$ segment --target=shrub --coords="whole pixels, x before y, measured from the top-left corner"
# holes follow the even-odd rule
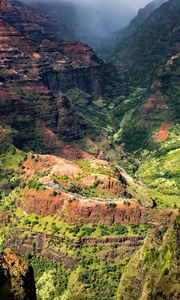
[[[107,205],[111,208],[116,208],[117,204],[116,203],[112,203],[112,202]]]

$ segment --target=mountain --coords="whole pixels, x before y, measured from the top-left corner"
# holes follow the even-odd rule
[[[146,5],[145,7],[140,9],[135,17],[130,21],[129,25],[113,32],[113,33],[101,41],[98,48],[97,47],[97,52],[105,59],[109,58],[109,54],[110,52],[112,56],[115,51],[116,53],[116,48],[122,43],[120,42],[124,43],[126,38],[133,35],[137,28],[143,24],[148,18],[152,12],[162,5],[163,3],[167,1],[168,0],[154,0]]]
[[[135,176],[149,186],[153,195],[161,204],[167,202],[176,205],[177,201],[179,184],[178,177],[179,172],[176,167],[178,163],[179,143],[178,144],[179,130],[179,58],[180,47],[179,46],[179,28],[180,2],[176,0],[172,0],[165,3],[151,14],[147,20],[140,26],[136,30],[133,35],[128,38],[116,48],[116,53],[109,59],[115,65],[127,88],[124,96],[114,98],[113,103],[114,119],[117,120],[117,131],[114,136],[115,140],[122,145],[124,149],[130,153],[136,159],[130,168],[139,168]],[[135,161],[138,156],[139,162]],[[170,170],[168,165],[173,166]]]
[[[171,0],[155,11],[136,30],[123,46],[119,47],[108,65],[104,63],[91,48],[80,42],[59,40],[54,19],[52,27],[52,19],[19,2],[4,0],[0,3],[0,178],[0,254],[0,282],[5,281],[5,295],[10,292],[13,298],[15,292],[19,298],[35,298],[34,285],[35,280],[37,298],[41,300],[64,299],[70,300],[123,299],[138,299],[159,298],[178,297],[177,286],[177,269],[179,238],[179,222],[178,209],[179,205],[178,120],[179,38],[178,29],[179,1]],[[139,69],[145,71],[141,76]],[[159,60],[155,59],[158,51]],[[29,262],[24,262],[19,255]]]
[[[20,33],[28,36],[28,38],[42,39],[48,36],[53,39],[64,40],[68,40],[72,41],[74,38],[73,34],[60,20],[56,20],[52,18],[47,17],[37,13],[34,9],[30,8],[18,1],[12,1],[8,6],[3,3],[6,1],[1,1],[1,12],[5,21],[10,22],[12,26],[15,26]]]
[[[179,70],[179,25],[180,5],[178,0],[173,0],[165,3],[158,9],[154,11],[141,27],[140,25],[136,30],[133,35],[117,47],[116,53],[110,60],[115,63],[118,70],[124,77],[130,92],[133,89],[141,88],[145,89],[144,99],[136,105],[132,103],[134,118],[133,120],[139,118],[139,122],[148,122],[148,129],[151,130],[151,125],[155,127],[163,123],[170,123],[174,124],[178,122],[178,100],[179,90],[178,86]],[[128,142],[128,136],[126,131],[123,134]],[[141,123],[142,129],[145,135],[143,127],[146,128],[145,124]],[[128,111],[131,106],[129,102]],[[147,137],[150,132],[147,131]],[[123,106],[123,103],[119,105]]]
[[[159,66],[166,63],[168,58],[173,56],[177,54],[179,50],[179,30],[178,26],[179,12],[179,2],[177,1],[169,1],[165,3],[158,9],[153,12],[150,16],[142,25],[137,28],[132,37],[129,37],[125,42],[118,44],[115,52],[120,60],[125,62],[122,67],[131,70],[131,72],[136,73],[135,77],[140,79],[138,80],[146,79],[147,73],[150,78],[151,72],[156,71]],[[138,71],[135,70],[138,68]]]
[[[58,132],[67,140],[73,137],[76,141],[83,132],[84,121],[79,122],[77,117],[70,119],[68,125],[69,137],[61,131],[61,126],[63,121],[59,116],[67,110],[71,111],[73,116],[74,112],[67,97],[61,99],[60,92],[65,93],[69,90],[74,88],[81,89],[86,93],[91,95],[94,100],[103,95],[103,86],[101,72],[103,72],[104,64],[89,47],[81,43],[56,41],[56,35],[52,41],[54,29],[51,26],[47,18],[36,13],[35,12],[33,21],[33,16],[34,10],[18,2],[5,2],[1,2],[0,18],[0,25],[1,35],[0,39],[1,47],[1,84],[0,88],[1,96],[1,113],[3,117],[2,122],[10,126],[16,133],[14,137],[16,145],[23,147],[24,143],[28,143],[40,135],[44,125],[47,126],[56,133]],[[41,126],[36,127],[37,122],[41,120]],[[45,107],[41,110],[43,103],[47,103]],[[22,116],[26,112],[26,120]],[[50,34],[49,29],[53,30]],[[30,103],[27,99],[31,99]],[[22,133],[24,129],[24,137]],[[36,101],[37,97],[40,100]]]
[[[137,28],[143,24],[148,18],[152,12],[162,5],[167,0],[154,0],[146,5],[145,7],[140,9],[138,12],[137,16],[132,19],[128,26],[121,30],[114,34],[116,35],[114,37],[116,43],[117,40],[119,44],[121,40],[122,39],[129,36],[133,34]]]

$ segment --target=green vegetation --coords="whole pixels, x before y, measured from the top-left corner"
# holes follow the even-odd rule
[[[73,300],[77,299],[77,295],[79,295],[79,299],[100,299],[109,299],[114,298],[117,287],[117,283],[121,275],[124,265],[125,261],[120,263],[115,263],[109,259],[105,261],[92,257],[88,259],[88,252],[83,252],[86,253],[84,259],[74,266],[75,267],[68,268],[62,265],[58,265],[43,258],[39,256],[26,256],[34,270],[35,274],[38,300],[45,300],[64,299]]]
[[[125,270],[121,278],[117,296],[117,299],[122,299],[126,300],[133,299],[139,299],[146,295],[146,297],[150,297],[156,299],[158,294],[163,295],[164,299],[170,299],[170,297],[175,298],[179,291],[178,284],[178,277],[176,277],[178,273],[177,268],[179,257],[177,229],[170,228],[163,236],[157,230],[150,232],[145,240],[143,245],[138,251],[134,253]]]
[[[26,156],[23,152],[19,151],[14,147],[5,143],[0,145],[0,197],[2,204],[1,202],[0,208],[0,210],[3,205],[5,211],[8,207],[13,206],[12,196],[10,195],[11,191],[16,194],[15,190],[19,189],[20,186],[22,181],[20,173],[20,170],[26,157]],[[3,201],[1,200],[4,199]]]
[[[63,237],[63,238],[67,237],[71,239],[78,238],[78,239],[83,237],[86,238],[90,237],[94,238],[126,236],[146,236],[149,229],[153,228],[155,226],[151,224],[143,224],[137,225],[133,224],[126,226],[119,224],[114,224],[111,226],[107,226],[100,224],[76,225],[68,225],[62,221],[59,221],[57,217],[53,216],[41,217],[33,213],[27,216],[23,214],[19,209],[14,212],[14,217],[11,224],[6,228],[6,232],[7,231],[12,228],[21,229],[26,229],[28,230],[42,233],[42,232],[59,237]]]
[[[59,296],[63,294],[67,287],[68,279],[70,272],[71,271],[64,267],[66,266],[59,265],[42,257],[34,256],[29,255],[24,257],[29,260],[30,263],[34,270],[36,283],[37,292],[37,296],[38,300],[45,299],[49,300],[54,299]]]
[[[178,208],[179,204],[178,198],[179,200],[180,179],[179,181],[180,175],[179,167],[180,161],[180,152],[178,147],[180,144],[178,138],[179,125],[172,128],[168,138],[160,145],[158,149],[151,152],[143,151],[141,159],[142,163],[135,176],[149,188],[149,192],[160,207],[166,206],[170,206],[172,208]]]
[[[107,166],[101,165],[94,165],[92,166],[90,162],[86,160],[78,160],[74,161],[74,162],[81,167],[83,171],[81,177],[83,177],[85,175],[99,174],[106,175],[111,175],[112,173]]]
[[[87,134],[89,134],[92,136],[97,136],[98,132],[102,131],[103,132],[110,136],[114,133],[114,127],[113,116],[110,110],[107,109],[107,103],[102,99],[93,102],[91,96],[86,94],[80,90],[76,89],[75,89],[67,91],[67,95],[70,100],[73,107],[81,117],[85,118],[86,121],[88,125]]]

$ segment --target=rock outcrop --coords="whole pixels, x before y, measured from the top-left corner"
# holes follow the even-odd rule
[[[0,300],[36,300],[36,296],[35,285],[33,270],[28,264],[28,263],[24,261],[18,256],[10,249],[6,249],[3,253],[0,254]]]
[[[74,38],[72,31],[67,28],[64,23],[59,20],[54,19],[47,16],[39,13],[34,9],[26,5],[19,1],[13,0],[2,0],[0,4],[1,13],[3,14],[4,19],[19,31],[22,35],[26,35],[29,38],[33,40],[40,40],[47,37],[47,34],[50,39],[65,40],[72,41]]]
[[[68,241],[68,244],[72,246],[75,250],[79,249],[84,246],[97,246],[110,245],[112,244],[123,251],[124,247],[127,251],[131,251],[133,252],[141,246],[143,241],[144,237],[132,236],[133,237],[96,238],[80,238],[70,239],[62,237],[58,237],[51,235],[34,231],[32,232],[23,229],[21,230],[16,230],[9,233],[6,240],[6,247],[16,247],[18,251],[21,255],[40,255],[50,260],[54,260],[59,264],[63,264],[67,266],[65,267],[71,268],[79,262],[80,258],[76,255],[72,255],[68,253],[64,253],[61,249],[62,245]]]
[[[47,150],[45,145],[43,133],[44,128],[48,128],[61,139],[67,141],[74,141],[80,138],[84,133],[87,127],[86,123],[83,119],[80,121],[67,98],[59,96],[60,93],[64,93],[73,88],[78,88],[91,95],[93,100],[102,96],[103,92],[103,85],[101,73],[103,72],[104,64],[87,45],[77,42],[58,42],[56,38],[49,32],[48,27],[55,33],[56,31],[47,17],[40,15],[27,6],[16,1],[11,1],[5,0],[0,2],[0,45],[1,49],[0,54],[0,92],[1,96],[0,101],[0,108],[3,125],[9,125],[18,133],[15,137],[15,145],[19,147],[29,147],[38,136],[40,148]]]

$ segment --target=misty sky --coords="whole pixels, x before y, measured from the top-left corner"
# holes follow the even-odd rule
[[[143,7],[150,2],[152,1],[150,0],[123,0],[125,1],[122,1],[127,4],[135,10],[136,10]],[[66,0],[66,1],[78,3],[76,2],[83,2],[89,4],[96,5],[96,4],[98,5],[104,2],[108,3],[107,2],[107,0]],[[122,2],[121,0],[112,0],[112,4],[113,6],[113,2],[120,2],[120,1]],[[110,2],[109,0],[108,2]]]
[[[81,40],[90,43],[94,39],[102,39],[127,26],[132,19],[136,15],[138,10],[153,0],[21,0],[25,2],[35,3],[39,1],[48,3],[49,7],[49,13],[51,10],[55,11],[55,15],[56,17],[60,16],[60,19],[64,21],[68,28],[72,29],[77,37]],[[70,5],[71,9],[73,7],[75,14],[72,14],[72,18],[63,16],[67,14],[67,9],[62,13],[63,9],[66,9],[61,5],[64,3],[69,3],[74,5]],[[55,2],[61,3],[59,9]],[[68,11],[72,12],[71,10]]]
[[[112,5],[119,2],[123,2],[135,10],[139,10],[138,9],[143,7],[150,2],[152,1],[150,0],[63,0],[64,1],[78,3],[85,3],[89,5],[97,5],[97,6],[101,4],[107,4],[107,3]],[[44,1],[51,2],[51,0],[41,0],[39,1]],[[30,0],[27,2],[34,2],[37,0]]]

